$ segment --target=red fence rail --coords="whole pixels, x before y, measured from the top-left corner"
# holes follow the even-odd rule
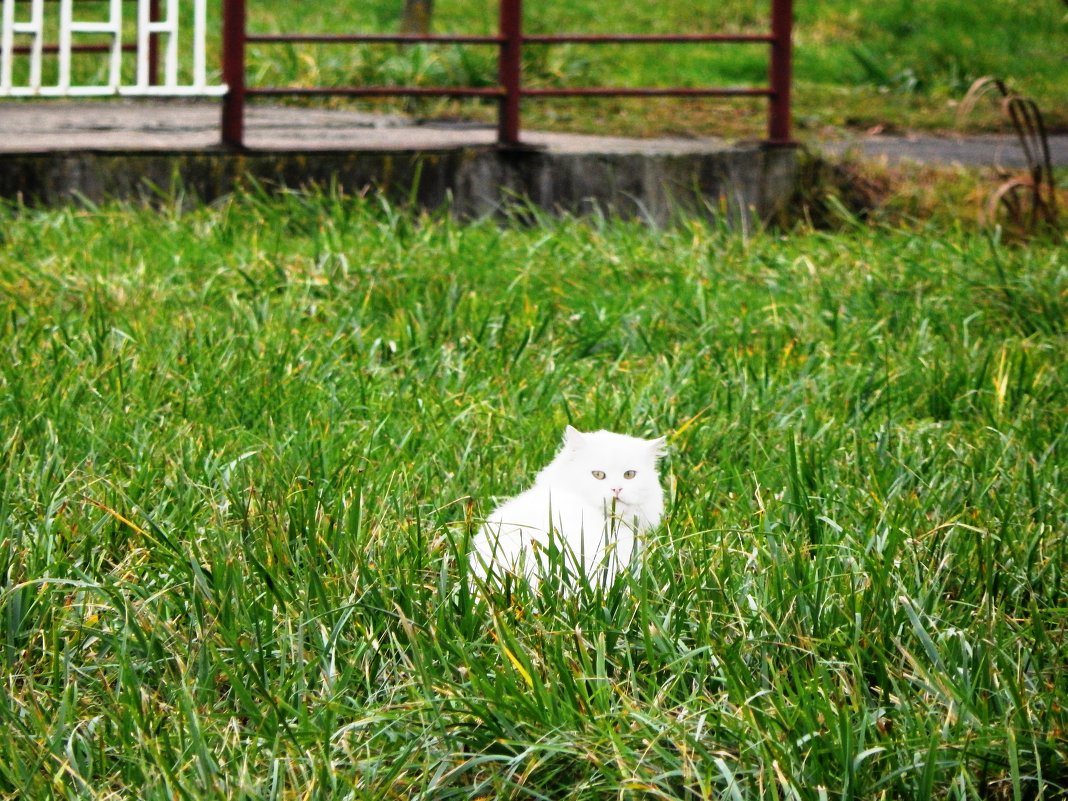
[[[496,98],[499,104],[498,144],[511,147],[520,144],[522,98],[594,96],[645,97],[764,97],[768,99],[767,142],[774,145],[792,145],[790,106],[793,0],[771,0],[771,28],[767,34],[595,35],[527,35],[522,30],[522,0],[500,0],[498,36],[383,34],[252,34],[247,31],[246,0],[225,0],[223,27],[223,79],[230,89],[224,100],[222,131],[223,144],[237,148],[244,146],[244,109],[248,98],[279,96],[340,96],[363,97],[404,96],[483,97]],[[369,86],[296,87],[247,86],[244,54],[249,43],[261,44],[358,43],[420,43],[489,45],[499,47],[497,87]],[[768,85],[755,87],[661,88],[613,87],[533,88],[522,85],[521,58],[524,44],[548,45],[566,43],[596,44],[605,43],[659,44],[676,43],[744,44],[764,43],[770,47]]]

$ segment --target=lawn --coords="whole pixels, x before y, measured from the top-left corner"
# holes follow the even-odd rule
[[[762,233],[749,239],[698,221],[662,230],[605,219],[461,224],[444,216],[412,216],[369,198],[248,192],[199,209],[122,207],[0,210],[0,729],[0,799],[729,798],[1055,799],[1068,792],[1068,515],[1064,493],[1068,463],[1068,260],[1062,242],[1013,247],[959,226]],[[462,550],[473,525],[496,499],[518,491],[557,448],[566,423],[669,437],[666,521],[645,546],[640,572],[603,590],[469,593]]]

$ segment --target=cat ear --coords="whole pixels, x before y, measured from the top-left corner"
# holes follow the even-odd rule
[[[564,439],[565,445],[573,449],[577,447],[582,443],[584,434],[570,425],[566,426]]]
[[[654,458],[658,458],[663,455],[666,449],[666,443],[667,439],[665,435],[656,439],[647,441],[648,444]]]

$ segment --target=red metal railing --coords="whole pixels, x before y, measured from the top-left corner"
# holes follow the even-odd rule
[[[246,0],[224,0],[223,41],[223,80],[229,88],[223,107],[222,135],[224,144],[238,148],[244,145],[244,110],[247,98],[259,96],[436,96],[497,98],[499,105],[498,143],[506,147],[520,144],[520,105],[522,98],[594,96],[645,97],[766,97],[768,101],[767,143],[775,145],[792,145],[790,107],[792,12],[793,0],[771,0],[771,31],[765,34],[592,35],[525,35],[522,30],[522,0],[499,0],[499,33],[495,36],[381,34],[249,34],[246,23]],[[248,43],[265,44],[354,43],[421,43],[493,45],[499,47],[497,87],[348,86],[332,87],[249,87],[245,79],[245,50]],[[770,47],[768,87],[636,88],[611,87],[534,88],[521,85],[521,52],[525,44],[551,45],[564,43],[598,44],[603,43],[669,43],[766,44]]]

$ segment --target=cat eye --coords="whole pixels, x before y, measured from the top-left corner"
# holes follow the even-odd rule
[[[599,480],[603,480],[606,476],[606,472],[598,470],[594,470],[592,473],[593,477]]]
[[[634,478],[636,474],[636,470],[626,470],[623,475],[624,478],[629,480]]]

